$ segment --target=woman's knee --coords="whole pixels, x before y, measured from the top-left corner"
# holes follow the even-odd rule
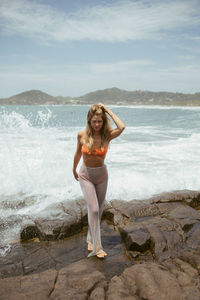
[[[97,216],[98,218],[99,212],[99,207],[92,207],[90,208],[90,212],[93,216]]]

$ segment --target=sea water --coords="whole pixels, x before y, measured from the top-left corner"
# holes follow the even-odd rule
[[[7,218],[12,214],[31,215],[53,203],[75,199],[83,196],[78,182],[74,179],[72,171],[73,157],[76,149],[77,133],[85,128],[87,112],[90,106],[0,106],[0,220]],[[200,190],[200,169],[199,165],[200,149],[200,108],[178,107],[143,107],[139,106],[121,107],[114,106],[110,107],[126,124],[126,128],[122,135],[110,143],[109,150],[105,162],[108,168],[109,176],[109,182],[107,194],[107,200],[120,199],[127,201],[134,199],[140,200],[148,198],[155,194],[180,189]],[[77,169],[78,171],[81,164],[81,160]],[[112,122],[113,129],[116,126]]]

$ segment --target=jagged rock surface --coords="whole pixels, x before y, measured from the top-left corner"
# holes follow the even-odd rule
[[[40,216],[25,225],[21,232],[21,237],[23,241],[34,237],[38,237],[38,243],[28,242],[14,245],[12,251],[5,257],[0,259],[0,281],[1,299],[15,300],[20,299],[101,299],[116,300],[121,299],[176,300],[200,300],[200,192],[185,190],[157,195],[147,200],[126,202],[121,200],[115,200],[107,204],[104,211],[104,221],[102,225],[102,238],[105,249],[109,255],[103,261],[96,258],[86,259],[87,251],[85,242],[87,215],[85,203],[81,200],[71,203],[67,202],[49,209],[46,213],[41,212]]]

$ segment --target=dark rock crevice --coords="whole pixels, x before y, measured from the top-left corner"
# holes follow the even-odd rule
[[[86,300],[88,300],[97,299],[98,297],[98,291],[96,290],[100,290],[100,292],[102,300],[105,299],[105,292],[104,283],[103,285],[102,281],[98,281],[100,282],[95,282],[93,286],[87,291],[87,296]]]
[[[58,277],[59,272],[57,272],[55,278],[52,289],[50,291],[47,297],[50,298],[52,293],[54,292],[56,285]]]

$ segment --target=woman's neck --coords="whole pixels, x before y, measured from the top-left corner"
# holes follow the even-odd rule
[[[101,137],[101,136],[100,132],[94,132],[93,135],[94,139],[95,138]]]

